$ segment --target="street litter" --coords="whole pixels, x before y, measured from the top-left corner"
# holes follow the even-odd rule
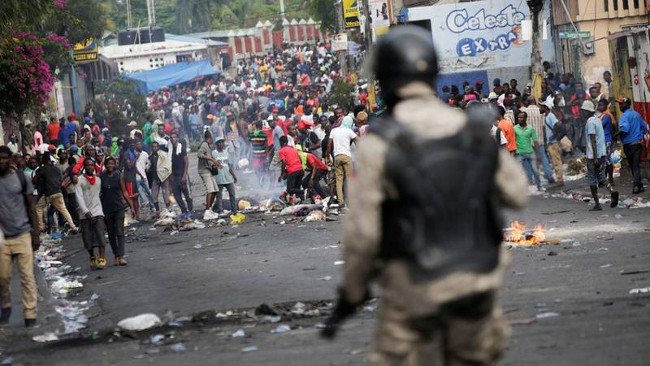
[[[306,306],[304,303],[300,302],[296,303],[291,311],[293,313],[299,315],[301,315],[305,313]]]
[[[161,334],[155,334],[157,335],[153,335],[150,339],[150,343],[155,344],[159,343],[166,338],[165,337],[165,336]]]
[[[245,330],[240,329],[238,330],[232,334],[232,338],[234,338],[245,337],[246,335],[244,331]]]
[[[243,223],[245,221],[246,217],[244,214],[240,213],[237,213],[230,216],[230,223],[231,225],[235,225]]]
[[[649,293],[650,291],[650,287],[646,287],[644,288],[639,288],[631,289],[629,292],[629,294],[642,294]]]
[[[321,280],[325,281],[329,281],[333,278],[330,276],[326,276],[322,278],[321,279]]]
[[[198,220],[193,221],[183,225],[178,229],[181,231],[187,231],[197,229],[203,229],[207,226],[204,223]]]
[[[608,268],[612,266],[611,264],[604,264],[606,265],[601,265],[600,268],[603,269]]]
[[[559,313],[553,312],[546,312],[538,314],[536,316],[537,319],[543,319],[547,318],[556,317],[560,315]]]
[[[321,210],[312,210],[306,217],[304,221],[304,222],[308,222],[323,221],[326,219],[326,214]]]
[[[245,210],[250,208],[251,207],[251,203],[249,201],[245,200],[240,200],[238,204],[239,211],[240,210]]]
[[[153,226],[155,227],[160,226],[168,226],[174,223],[176,219],[172,218],[162,218],[154,222]]]
[[[341,265],[345,264],[345,261],[336,261],[335,260],[334,265]]]
[[[51,332],[41,335],[32,337],[33,341],[41,343],[56,341],[59,339],[57,335]]]
[[[76,280],[72,280],[61,278],[51,284],[52,292],[59,294],[65,294],[73,289],[78,288],[82,288],[83,284]]]
[[[117,325],[121,328],[127,330],[135,331],[139,331],[151,328],[157,326],[161,324],[161,320],[156,314],[150,313],[144,313],[146,314],[141,314],[134,317],[127,318],[120,321]]]
[[[250,352],[254,352],[258,350],[258,347],[256,346],[251,346],[240,349],[242,350],[240,351],[244,353]]]
[[[187,350],[186,346],[181,343],[176,343],[171,346],[170,349],[174,352],[180,353],[181,352],[186,352]]]
[[[225,219],[221,218],[217,220],[216,224],[219,226],[225,225],[228,222]]]
[[[203,246],[199,243],[197,243],[192,247],[195,249],[201,249],[202,247]]]
[[[288,325],[282,324],[284,325],[280,325],[271,333],[285,333],[291,331],[291,327]]]
[[[300,204],[293,206],[285,207],[280,213],[281,216],[287,216],[291,215],[302,216],[307,216],[311,211],[318,210],[323,210],[323,204]]]

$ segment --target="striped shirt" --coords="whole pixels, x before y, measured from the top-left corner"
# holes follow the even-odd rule
[[[266,150],[268,137],[265,133],[259,130],[254,130],[249,136],[249,141],[251,142],[252,150],[252,155],[253,159],[266,159]]]

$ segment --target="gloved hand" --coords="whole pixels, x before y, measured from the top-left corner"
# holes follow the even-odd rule
[[[331,340],[336,336],[338,329],[345,320],[355,313],[358,304],[354,304],[348,301],[342,289],[339,292],[339,297],[333,311],[325,321],[325,326],[321,332],[323,338]]]

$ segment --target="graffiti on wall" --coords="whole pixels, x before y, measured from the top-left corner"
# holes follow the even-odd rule
[[[522,20],[526,19],[526,14],[516,9],[512,4],[509,4],[499,11],[491,13],[483,7],[472,15],[465,9],[456,9],[448,13],[446,20],[447,29],[452,32],[459,35],[470,32],[477,32],[489,30],[503,30],[503,33],[497,35],[489,38],[479,37],[464,37],[457,42],[456,49],[458,56],[475,56],[484,52],[491,52],[508,49],[514,45],[520,45],[524,42],[521,39],[521,24]]]

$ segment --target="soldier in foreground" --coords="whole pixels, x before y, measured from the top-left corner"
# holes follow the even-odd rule
[[[489,116],[473,117],[443,104],[434,94],[434,80],[438,72],[437,59],[430,32],[413,26],[402,26],[394,29],[379,40],[375,51],[374,68],[389,111],[388,116],[370,124],[370,133],[360,141],[356,156],[357,175],[351,181],[349,206],[351,211],[345,222],[345,272],[339,300],[323,331],[323,336],[333,338],[341,322],[369,297],[369,283],[376,279],[382,287],[378,328],[369,362],[373,365],[492,365],[504,350],[508,328],[497,302],[497,290],[500,286],[507,261],[500,246],[502,238],[500,211],[501,206],[522,208],[527,200],[527,180],[521,167],[505,150],[499,149],[489,135]]]

